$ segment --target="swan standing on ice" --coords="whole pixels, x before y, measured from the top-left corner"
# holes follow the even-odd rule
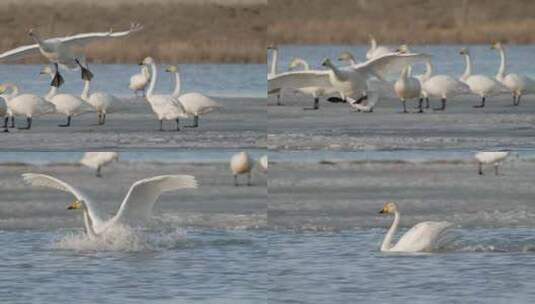
[[[83,165],[96,170],[96,177],[102,177],[101,172],[101,167],[105,166],[113,161],[118,161],[119,157],[117,152],[86,152],[80,162]]]
[[[370,48],[366,54],[366,58],[369,60],[377,58],[382,56],[385,55],[393,53],[393,51],[388,48],[384,46],[378,46],[376,40],[373,35],[369,35],[370,47]]]
[[[483,164],[490,164],[494,165],[495,171],[495,175],[498,175],[498,167],[501,163],[503,161],[508,157],[509,153],[508,151],[500,151],[496,152],[479,152],[475,154],[475,157],[478,163],[478,173],[479,175],[483,175],[483,173],[482,168]]]
[[[160,123],[160,131],[164,131],[163,126],[163,120],[176,120],[176,131],[180,131],[179,122],[179,118],[187,118],[188,116],[183,106],[177,97],[172,95],[154,94],[153,95],[157,79],[157,71],[155,62],[152,57],[147,57],[139,64],[141,65],[150,66],[151,70],[151,80],[146,94],[146,98],[157,117]]]
[[[2,118],[7,117],[8,114],[7,113],[8,108],[6,103],[4,99],[2,98],[0,98],[0,117]],[[9,132],[7,124],[7,121],[3,127],[4,128],[4,132]]]
[[[8,116],[5,117],[5,122],[4,126],[7,126],[9,116],[25,116],[27,119],[27,126],[19,129],[27,130],[31,129],[33,117],[48,114],[55,112],[54,105],[47,101],[42,97],[32,94],[23,94],[19,95],[19,90],[16,85],[8,83],[0,86],[0,97],[3,97],[6,102],[8,109]],[[11,89],[11,93],[6,93],[7,89]],[[7,133],[7,128],[3,131]]]
[[[421,96],[421,88],[419,80],[409,75],[411,69],[410,66],[406,66],[402,71],[399,79],[395,82],[394,86],[394,90],[396,94],[401,101],[403,105],[403,113],[409,113],[406,109],[406,101],[412,99],[419,98],[419,113],[423,113],[423,99]]]
[[[238,187],[238,175],[247,174],[247,185],[251,187],[251,172],[254,165],[253,159],[249,156],[247,152],[241,152],[232,156],[230,163],[230,168],[234,177],[234,185]]]
[[[84,80],[84,87],[80,97],[84,101],[92,107],[97,113],[98,125],[105,125],[106,117],[109,107],[113,104],[119,103],[119,99],[112,95],[107,93],[101,92],[97,92],[90,94],[90,88],[91,78],[87,77]]]
[[[58,86],[51,84],[49,92],[45,95],[45,99],[54,105],[57,113],[62,114],[67,116],[67,120],[66,124],[60,124],[57,126],[64,127],[69,127],[71,123],[72,117],[86,111],[83,100],[77,96],[70,94],[57,92]],[[55,73],[48,65],[41,70],[40,74],[50,75],[53,78]]]
[[[270,69],[267,76],[268,80],[268,81],[277,75],[278,55],[278,47],[276,46],[270,45],[272,46],[268,46],[267,50],[272,52],[272,57]],[[277,96],[277,104],[278,106],[282,105],[281,98],[283,88],[275,88],[271,90],[268,90],[268,94],[276,94]]]
[[[490,77],[483,75],[472,75],[472,68],[471,57],[470,52],[468,48],[462,48],[459,53],[459,54],[464,56],[466,65],[465,72],[461,76],[459,80],[467,84],[472,92],[473,93],[481,97],[481,105],[475,105],[474,108],[481,108],[485,106],[486,97],[498,95],[506,92],[507,88],[500,83],[496,80]]]
[[[522,95],[527,94],[531,94],[535,93],[535,80],[525,76],[514,73],[507,73],[506,68],[505,47],[499,42],[492,44],[491,48],[496,50],[500,53],[500,57],[501,61],[500,64],[499,69],[496,75],[496,79],[504,85],[512,92],[513,98],[513,105],[516,106],[520,104],[520,100]]]
[[[41,187],[53,189],[71,193],[76,199],[66,208],[70,210],[82,209],[83,213],[85,231],[89,238],[94,238],[100,236],[108,230],[118,225],[131,225],[144,223],[149,220],[152,214],[152,209],[161,193],[182,189],[196,189],[198,185],[195,177],[187,175],[167,175],[151,177],[137,181],[130,188],[115,216],[107,220],[101,219],[94,203],[80,190],[61,180],[54,177],[42,174],[27,173],[22,175],[25,182],[36,187]]]
[[[314,100],[312,108],[304,108],[304,110],[319,110],[319,97],[337,92],[331,87],[327,87],[311,86],[307,87],[295,88],[295,91],[302,93],[302,94],[312,96]],[[294,58],[289,65],[289,70],[292,71],[296,70],[298,67],[302,67],[304,71],[310,71],[308,62],[306,60],[299,58]]]
[[[175,88],[172,94],[173,96],[178,98],[188,116],[193,116],[193,124],[185,127],[189,127],[194,128],[198,127],[199,116],[207,114],[218,108],[222,108],[222,106],[218,103],[212,99],[202,94],[195,92],[187,93],[181,95],[181,86],[180,77],[179,73],[178,66],[171,66],[167,67],[166,72],[172,73],[175,81]]]
[[[141,69],[140,73],[134,74],[136,75],[131,76],[130,81],[129,88],[134,91],[135,96],[137,96],[137,92],[141,90],[144,97],[145,95],[145,90],[150,81],[150,72],[148,67],[146,66],[142,66]]]
[[[51,62],[54,64],[56,70],[51,85],[59,87],[64,82],[62,77],[59,73],[58,65],[72,69],[78,68],[77,60],[84,62],[86,57],[82,54],[78,53],[73,50],[74,47],[82,46],[90,42],[101,39],[114,38],[122,37],[138,31],[144,28],[139,24],[131,24],[130,30],[115,33],[111,31],[105,32],[84,33],[65,37],[51,38],[43,40],[34,30],[30,29],[28,33],[30,37],[34,40],[35,44],[23,46],[10,50],[0,54],[0,60],[12,60],[39,52]],[[81,65],[82,71],[82,75],[92,75],[90,71]]]
[[[392,244],[393,237],[398,228],[400,220],[400,214],[397,205],[392,202],[387,202],[379,212],[381,214],[394,214],[394,220],[392,225],[385,236],[380,249],[383,252],[429,252],[433,249],[443,232],[444,232],[453,225],[448,222],[434,222],[430,221],[426,222],[422,222],[414,226],[402,236],[396,244]]]

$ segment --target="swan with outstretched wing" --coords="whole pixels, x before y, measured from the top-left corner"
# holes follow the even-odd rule
[[[71,36],[43,39],[32,29],[28,30],[28,35],[34,40],[35,44],[18,47],[0,54],[0,60],[15,60],[39,52],[56,66],[56,73],[51,85],[59,86],[63,83],[63,79],[58,70],[58,65],[68,68],[73,69],[77,68],[79,64],[75,61],[85,62],[85,56],[81,53],[74,52],[74,46],[83,46],[93,41],[106,39],[123,37],[140,30],[144,27],[140,24],[132,23],[128,30],[114,33],[111,29],[106,32],[95,32],[78,34]],[[85,67],[80,65],[82,72],[82,76],[92,77],[91,72]]]
[[[95,204],[80,190],[64,181],[48,175],[31,173],[27,173],[22,175],[25,182],[33,186],[54,189],[70,193],[76,198],[68,207],[69,210],[81,209],[83,212],[85,230],[89,237],[97,237],[115,225],[122,224],[126,225],[143,223],[151,217],[153,207],[161,193],[181,189],[194,189],[199,186],[194,176],[186,175],[165,175],[152,177],[140,180],[136,182],[131,186],[116,215],[107,220],[101,219],[97,212]]]

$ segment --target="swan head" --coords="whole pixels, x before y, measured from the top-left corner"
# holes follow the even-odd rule
[[[170,65],[172,66],[168,66],[165,71],[168,72],[172,73],[176,73],[178,70],[178,66]]]
[[[386,202],[384,206],[379,212],[381,214],[391,214],[396,212],[397,210],[397,205],[393,202]]]
[[[144,57],[143,61],[140,62],[139,65],[148,65],[155,64],[155,60],[151,57],[150,56],[145,58]]]
[[[325,58],[321,63],[321,65],[325,67],[329,67],[333,65],[330,59],[329,58]]]
[[[468,48],[466,47],[464,47],[460,49],[459,54],[462,55],[469,55],[470,53]]]
[[[343,51],[345,52],[340,53],[337,59],[338,61],[342,61],[347,62],[353,60],[355,60],[354,56],[349,52],[347,51]]]
[[[277,50],[278,48],[276,45],[272,44],[268,46],[267,49],[268,50]]]
[[[39,74],[42,75],[53,75],[54,73],[53,69],[50,66],[46,65],[48,66],[44,66],[41,70]]]
[[[502,50],[503,48],[503,46],[501,42],[494,42],[491,46],[490,48],[496,50]]]
[[[7,90],[6,86],[2,85],[0,85],[0,96],[2,94]]]
[[[400,45],[398,49],[396,51],[397,53],[404,54],[410,53],[410,52],[409,48],[407,44],[402,44],[404,45]]]
[[[78,200],[74,200],[67,208],[68,210],[72,210],[81,209],[83,206],[83,201]]]
[[[298,68],[302,62],[302,59],[298,58],[294,58],[289,64],[288,68],[291,70]]]

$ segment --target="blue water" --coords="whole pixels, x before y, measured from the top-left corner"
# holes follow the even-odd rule
[[[84,248],[74,241],[60,241],[69,233],[76,238],[82,231],[20,231],[0,232],[0,242],[5,245],[0,247],[0,297],[2,303],[222,303],[265,303],[268,283],[266,269],[267,242],[263,232],[185,230],[178,232],[145,232],[143,242],[125,250],[108,250],[104,248]]]
[[[181,64],[180,68],[182,89],[184,93],[196,91],[210,96],[223,97],[266,97],[265,65],[259,64]],[[133,92],[128,88],[130,77],[140,71],[140,66],[133,64],[93,64],[89,66],[95,77],[92,82],[92,89],[107,92],[119,96],[133,96]],[[18,85],[22,91],[34,93],[42,95],[48,90],[50,82],[49,76],[39,75],[43,65],[4,64],[0,70],[0,83],[10,82]],[[62,71],[66,83],[61,87],[61,91],[80,95],[83,85],[79,71]],[[171,80],[171,74],[164,72],[166,65],[159,65],[158,70],[158,79],[156,92],[169,93],[174,89],[175,82]]]
[[[311,45],[307,46],[287,45],[283,45],[279,47],[279,61],[278,68],[279,72],[287,70],[289,62],[295,57],[300,57],[308,61],[311,68],[323,68],[319,66],[323,59],[327,57],[333,60],[343,51],[351,51],[359,62],[366,61],[365,55],[369,47],[366,45]],[[434,67],[434,72],[438,74],[446,74],[454,76],[460,76],[464,71],[465,65],[463,56],[459,55],[459,49],[465,45],[409,45],[411,51],[431,54]],[[535,65],[531,64],[533,56],[535,52],[535,45],[506,45],[507,68],[511,71],[529,76],[535,77]],[[490,45],[469,45],[473,68],[472,73],[494,76],[498,70],[500,61],[498,52],[490,49]],[[415,74],[425,71],[425,66],[421,65],[415,65],[414,70]],[[398,46],[390,46],[394,49]],[[267,58],[271,60],[271,54]],[[268,65],[272,64],[269,60]]]

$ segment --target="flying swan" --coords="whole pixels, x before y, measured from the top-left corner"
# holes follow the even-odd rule
[[[150,66],[151,70],[151,78],[148,90],[147,89],[146,97],[153,111],[157,116],[160,123],[160,131],[164,131],[163,126],[163,120],[176,120],[176,131],[180,131],[179,122],[179,118],[187,118],[188,116],[178,97],[172,95],[154,94],[153,95],[157,79],[157,71],[155,62],[152,57],[147,57],[139,64],[142,65]]]
[[[369,36],[370,48],[366,54],[366,58],[369,60],[373,59],[389,54],[393,53],[393,51],[388,48],[384,46],[378,46],[376,40],[374,36],[370,34]]]
[[[151,217],[153,207],[161,193],[181,189],[194,189],[199,187],[195,177],[187,175],[167,175],[151,177],[137,181],[130,188],[115,216],[106,220],[102,220],[94,206],[96,206],[83,192],[71,185],[61,180],[54,177],[42,174],[28,173],[22,175],[25,182],[35,187],[41,187],[54,189],[70,193],[74,196],[75,200],[66,208],[70,210],[82,209],[84,221],[84,226],[86,234],[91,238],[95,238],[117,225],[129,225],[140,224],[147,221]]]
[[[66,68],[74,69],[78,67],[77,59],[82,62],[85,62],[85,57],[82,53],[75,52],[74,47],[79,47],[96,40],[122,37],[138,31],[144,28],[139,24],[131,24],[130,29],[122,32],[113,32],[112,30],[105,32],[84,33],[71,36],[43,39],[31,28],[28,32],[29,36],[34,40],[35,44],[18,47],[0,54],[0,60],[14,60],[32,54],[39,52],[51,62],[56,67],[55,75],[52,81],[51,85],[60,86],[64,82],[62,77],[59,73],[58,64]],[[90,71],[81,65],[82,71],[82,75],[92,75]]]
[[[400,220],[400,214],[397,205],[392,202],[387,202],[379,212],[381,214],[394,214],[394,220],[392,225],[386,234],[381,246],[380,251],[385,252],[430,252],[436,244],[443,232],[444,232],[453,225],[448,222],[434,222],[430,221],[426,222],[421,222],[414,226],[402,236],[396,244],[392,244],[393,237],[398,228]]]
[[[222,106],[218,103],[212,99],[202,94],[195,92],[187,93],[181,95],[181,84],[179,71],[178,66],[169,66],[165,71],[172,74],[174,78],[175,84],[175,88],[171,96],[178,98],[188,116],[193,116],[193,124],[185,127],[198,128],[199,116],[207,114],[218,108],[222,108]]]

